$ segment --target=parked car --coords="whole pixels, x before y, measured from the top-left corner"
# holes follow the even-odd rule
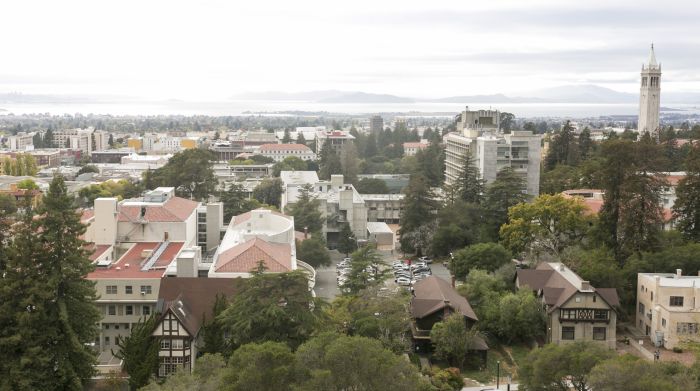
[[[398,285],[406,286],[410,285],[415,282],[409,278],[404,277],[400,277],[395,280]]]
[[[430,264],[434,261],[430,258],[425,256],[418,258],[419,261],[424,262],[427,264]]]

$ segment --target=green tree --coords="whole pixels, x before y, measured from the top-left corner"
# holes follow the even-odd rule
[[[203,325],[201,329],[201,334],[204,345],[200,350],[200,353],[205,354],[207,353],[214,354],[218,353],[223,354],[227,353],[229,350],[226,345],[227,342],[224,333],[224,326],[221,320],[218,316],[227,308],[228,302],[225,296],[217,294],[212,309],[213,319],[203,319]]]
[[[308,171],[308,166],[307,162],[295,156],[288,156],[282,161],[274,164],[273,169],[273,176],[278,177],[282,171]]]
[[[342,173],[347,183],[355,183],[357,180],[357,176],[359,172],[358,163],[359,158],[357,149],[354,142],[346,142],[343,146],[340,152],[340,160],[342,169]]]
[[[700,241],[700,148],[693,147],[685,161],[686,175],[679,183],[676,189],[677,198],[673,207],[673,211],[676,218],[676,229],[683,233],[685,237],[696,242]]]
[[[401,209],[401,227],[399,233],[401,237],[401,245],[405,252],[414,250],[415,246],[410,240],[410,233],[416,232],[422,226],[434,220],[436,216],[434,212],[439,209],[434,195],[425,178],[421,175],[411,175],[408,186],[404,190],[405,196],[402,202]]]
[[[461,285],[458,288],[459,293],[467,299],[474,310],[478,318],[482,321],[486,319],[487,306],[491,303],[498,303],[502,295],[508,291],[508,287],[504,282],[496,276],[484,270],[476,269],[469,270],[469,278]]]
[[[323,220],[322,213],[320,209],[320,202],[315,195],[312,184],[305,184],[300,187],[298,196],[296,202],[287,206],[285,212],[294,217],[295,227],[301,230],[305,230],[308,232],[320,232],[323,227]]]
[[[574,133],[574,129],[568,120],[559,132],[554,134],[550,141],[549,150],[544,162],[544,166],[546,170],[552,170],[557,164],[576,165],[579,159],[578,148],[576,137]]]
[[[493,272],[500,267],[510,262],[512,258],[512,254],[500,244],[494,243],[478,243],[465,248],[454,253],[451,267],[455,276],[460,279],[465,279],[471,269],[480,269]]]
[[[86,173],[99,173],[99,168],[94,165],[86,165],[82,167],[79,169],[78,174],[79,175]]]
[[[330,179],[332,175],[341,174],[343,173],[343,169],[341,160],[339,156],[335,152],[330,145],[327,140],[322,147],[319,158],[319,164],[320,168],[319,173],[319,177],[322,179]]]
[[[21,180],[17,184],[17,189],[34,190],[38,190],[39,188],[35,181],[29,178]]]
[[[307,143],[307,142],[302,131],[297,132],[297,136],[296,143],[299,144],[306,145]]]
[[[563,391],[573,389],[577,391],[587,391],[591,389],[588,380],[589,373],[599,363],[615,356],[615,352],[610,350],[599,344],[592,342],[577,342],[563,345],[549,344],[543,348],[532,350],[520,367],[520,382],[519,389],[524,391],[557,390]]]
[[[118,336],[116,340],[117,351],[113,351],[112,354],[123,362],[122,366],[129,376],[129,385],[132,390],[135,390],[146,385],[149,381],[157,372],[159,364],[158,354],[160,347],[160,340],[152,335],[158,323],[158,319],[156,315],[152,315],[148,317],[140,319],[131,329],[130,335],[125,337]]]
[[[114,148],[114,143],[115,145],[113,134],[110,133],[109,136],[108,140],[108,144],[110,148]]]
[[[385,269],[381,257],[374,247],[368,245],[360,248],[351,255],[351,270],[348,276],[348,280],[344,286],[348,293],[352,294],[356,294],[361,291],[371,287],[381,285],[388,277],[389,270]]]
[[[500,228],[500,235],[505,246],[517,254],[528,250],[536,255],[547,254],[558,258],[564,249],[574,245],[580,244],[588,232],[594,221],[592,217],[588,216],[586,207],[581,200],[574,198],[566,198],[560,195],[542,195],[538,197],[531,203],[524,203],[516,205],[510,208],[508,213],[509,221]]]
[[[267,341],[262,343],[251,343],[243,345],[234,351],[229,361],[223,380],[223,390],[232,391],[265,390],[278,390],[283,391],[292,389],[292,385],[295,374],[294,368],[295,364],[295,358],[288,345],[280,342]]]
[[[357,191],[361,194],[389,194],[390,192],[386,184],[386,182],[380,179],[370,178],[364,178],[359,181],[355,187]]]
[[[603,144],[603,155],[607,157],[607,163],[603,169],[604,179],[604,204],[599,214],[599,228],[598,233],[602,241],[614,250],[618,260],[622,265],[626,257],[631,253],[654,249],[659,246],[659,237],[662,220],[662,211],[659,192],[664,184],[656,175],[654,170],[659,164],[658,146],[648,137],[641,141],[636,143],[628,140],[612,140]]]
[[[63,178],[57,175],[52,181],[35,218],[29,207],[10,244],[4,274],[0,283],[0,350],[7,354],[0,367],[0,389],[54,389],[79,390],[83,388],[83,382],[94,374],[95,352],[87,345],[95,340],[97,332],[94,326],[101,317],[94,302],[96,298],[94,283],[83,278],[93,267],[85,249],[85,243],[81,238],[86,229],[74,207],[74,199],[69,195]]]
[[[486,194],[484,202],[486,230],[494,240],[498,237],[498,233],[501,226],[507,222],[509,208],[527,200],[527,196],[523,191],[525,187],[525,182],[523,178],[519,176],[508,166],[498,172],[496,180],[487,187]]]
[[[185,150],[177,153],[171,157],[166,165],[151,172],[148,179],[149,185],[154,187],[159,186],[175,187],[177,194],[182,197],[199,200],[206,200],[209,196],[215,192],[218,182],[214,174],[212,167],[216,157],[211,151],[203,149],[196,148]]]
[[[271,341],[284,342],[294,348],[310,337],[320,320],[319,301],[312,297],[305,274],[299,271],[285,273],[256,273],[250,278],[245,281],[241,290],[231,301],[231,305],[216,318],[221,320],[225,330],[229,332],[230,338],[229,345],[233,348],[249,343]]]
[[[462,200],[469,203],[477,204],[481,203],[484,191],[484,182],[481,178],[479,170],[474,163],[471,153],[467,150],[466,154],[462,159],[462,169],[454,183],[455,189],[453,190],[459,197]]]
[[[296,353],[297,365],[297,370],[300,375],[297,390],[302,391],[326,390],[331,391],[357,390],[376,391],[414,391],[427,389],[424,381],[421,377],[416,367],[401,357],[384,348],[379,341],[365,337],[330,334],[322,334],[299,347]]]
[[[594,151],[595,144],[594,143],[591,136],[591,133],[588,127],[585,127],[579,135],[578,140],[578,147],[579,153],[581,160],[585,160],[589,158]]]
[[[283,144],[287,144],[291,143],[291,137],[289,128],[285,128],[284,133],[284,135],[282,141]]]
[[[690,370],[679,363],[671,363],[667,362],[651,363],[630,354],[626,354],[597,364],[590,373],[589,378],[590,389],[598,391],[615,391],[619,390],[632,391],[645,391],[649,390],[662,391],[676,391],[696,389],[695,379]]]
[[[460,313],[454,313],[434,325],[430,333],[431,340],[435,347],[435,355],[445,360],[459,368],[463,368],[468,355],[469,351],[474,349],[478,340],[481,336],[476,328],[467,329],[465,317]]]
[[[261,203],[278,207],[280,206],[281,196],[283,191],[281,179],[277,178],[272,179],[270,178],[266,178],[253,189],[252,197]]]
[[[431,249],[431,253],[436,256],[446,256],[451,252],[482,241],[484,234],[482,223],[483,219],[483,209],[478,205],[467,203],[458,199],[456,202],[444,206],[438,213],[437,219],[438,223],[437,227],[432,238]]]
[[[489,308],[487,309],[483,327],[488,327],[487,331],[491,332],[497,336],[502,340],[510,344],[516,341],[527,342],[534,340],[537,337],[544,335],[545,329],[545,318],[544,311],[541,304],[530,290],[523,289],[513,293],[507,293],[500,298],[497,305],[489,302]]]
[[[196,360],[193,373],[191,374],[187,371],[181,370],[169,376],[160,385],[155,378],[145,387],[140,388],[140,391],[188,391],[192,390],[203,391],[218,391],[224,388],[224,384],[223,377],[226,371],[225,367],[226,365],[224,358],[221,354],[206,354]]]
[[[350,227],[349,223],[342,223],[341,229],[339,233],[338,246],[338,251],[347,255],[353,252],[357,249],[357,240],[353,232]]]
[[[515,120],[515,115],[511,113],[505,112],[501,112],[499,120],[500,125],[499,128],[503,133],[508,134],[513,130],[514,130],[516,125]]]
[[[255,199],[249,199],[246,195],[245,191],[242,185],[237,183],[231,183],[227,189],[220,194],[220,200],[223,204],[224,214],[224,222],[227,223],[235,216],[263,206],[260,202]]]
[[[330,255],[324,241],[320,235],[312,235],[312,236],[296,244],[297,252],[297,258],[315,268],[330,265],[331,261]]]

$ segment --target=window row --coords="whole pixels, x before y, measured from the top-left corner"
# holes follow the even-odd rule
[[[106,289],[106,294],[117,294],[118,290],[117,285],[107,285],[105,291]],[[152,286],[150,285],[142,285],[141,284],[140,289],[141,294],[151,294],[152,292]],[[134,286],[129,285],[125,286],[125,294],[133,294],[133,287]]]
[[[139,306],[129,305],[122,305],[110,304],[105,306],[105,315],[110,315],[114,316],[119,315],[145,315],[147,316],[151,314],[151,305],[144,305],[140,306],[140,314],[139,311]]]
[[[161,350],[176,350],[185,348],[189,348],[190,344],[190,339],[169,339],[165,338],[160,340],[160,346]]]
[[[575,332],[576,328],[568,326],[564,326],[561,330],[561,340],[575,340],[576,338]],[[606,340],[606,336],[607,328],[605,327],[593,327],[593,340],[604,341]]]
[[[185,356],[183,357],[160,357],[159,376],[161,377],[165,377],[177,371],[179,367],[184,368],[189,371],[190,367],[190,356]]]

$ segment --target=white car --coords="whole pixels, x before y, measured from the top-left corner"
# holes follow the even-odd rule
[[[399,277],[396,279],[396,283],[399,285],[404,286],[408,286],[415,283],[416,281],[406,277]]]

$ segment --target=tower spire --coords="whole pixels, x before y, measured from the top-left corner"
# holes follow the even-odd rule
[[[657,67],[658,65],[655,55],[654,50],[654,45],[655,44],[651,43],[651,47],[650,52],[648,66],[651,67]]]

